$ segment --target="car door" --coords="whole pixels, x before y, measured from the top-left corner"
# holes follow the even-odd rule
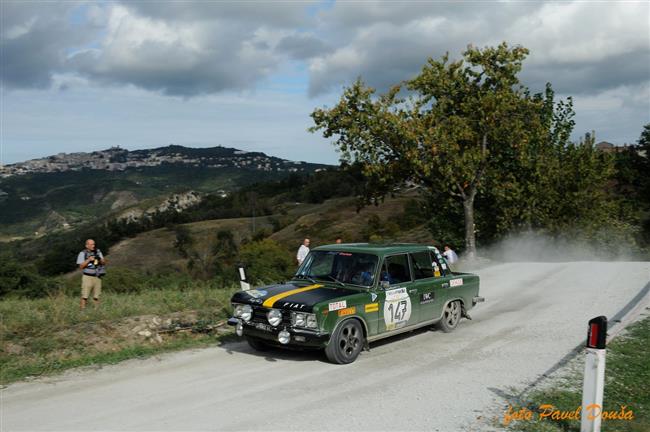
[[[380,282],[383,286],[383,292],[381,293],[383,321],[380,319],[378,326],[379,332],[391,331],[418,323],[419,317],[419,304],[417,290],[413,288],[410,261],[408,254],[398,254],[385,257],[380,274]]]
[[[448,282],[446,275],[446,264],[444,269],[435,254],[427,250],[409,254],[413,271],[413,278],[412,289],[417,290],[419,311],[419,322],[424,322],[433,320],[439,318],[442,309],[446,286]]]

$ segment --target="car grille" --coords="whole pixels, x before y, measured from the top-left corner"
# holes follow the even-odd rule
[[[266,313],[271,309],[257,306],[253,306],[253,313],[252,322],[258,322],[268,324]],[[287,326],[291,326],[291,312],[289,311],[281,310],[283,319],[281,325]]]

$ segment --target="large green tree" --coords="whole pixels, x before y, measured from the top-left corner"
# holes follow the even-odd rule
[[[360,80],[345,90],[339,102],[332,108],[316,109],[311,115],[315,123],[311,131],[321,131],[326,138],[335,137],[344,162],[359,162],[368,181],[363,199],[366,204],[376,202],[392,190],[395,185],[407,181],[420,185],[425,196],[448,197],[463,206],[465,249],[469,256],[474,256],[476,248],[475,201],[478,193],[488,185],[499,188],[504,196],[511,194],[506,190],[508,178],[515,185],[522,177],[519,172],[511,173],[510,168],[521,170],[531,153],[536,154],[530,144],[543,145],[556,134],[558,140],[567,139],[572,126],[570,119],[556,114],[552,98],[549,112],[548,98],[532,95],[520,82],[518,76],[528,52],[526,48],[502,44],[497,47],[476,48],[469,46],[460,59],[452,62],[447,54],[438,60],[430,58],[418,76],[395,86],[385,94],[378,96]],[[559,121],[569,122],[566,128],[553,128]],[[533,163],[528,169],[532,176],[539,166]]]

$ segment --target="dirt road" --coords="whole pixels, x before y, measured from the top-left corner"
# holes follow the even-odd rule
[[[376,343],[352,365],[339,366],[326,363],[321,355],[276,351],[262,355],[253,351],[244,343],[232,343],[217,347],[168,355],[155,359],[131,361],[97,370],[86,370],[29,383],[15,383],[2,391],[2,430],[391,430],[482,430],[505,402],[499,395],[514,387],[522,388],[536,380],[585,339],[587,319],[603,314],[611,318],[632,301],[648,302],[650,295],[638,296],[650,280],[650,263],[614,262],[577,262],[573,263],[516,263],[499,265],[478,271],[481,277],[481,293],[487,300],[473,311],[473,321],[463,320],[454,333],[426,330]]]

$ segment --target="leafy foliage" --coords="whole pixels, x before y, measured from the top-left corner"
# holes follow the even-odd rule
[[[270,239],[266,239],[256,242],[252,242],[242,246],[239,258],[247,266],[249,279],[254,283],[264,283],[275,282],[286,279],[293,274],[297,266],[291,253],[284,249],[276,242]]]
[[[373,99],[374,89],[368,88],[359,80],[345,91],[339,103],[331,110],[317,109],[312,114],[315,124],[311,131],[322,130],[325,137],[337,137],[336,143],[345,161],[355,161],[361,163],[364,174],[370,178],[373,186],[367,190],[366,201],[371,202],[386,195],[395,184],[408,180],[423,186],[427,192],[438,191],[456,199],[463,205],[465,224],[465,246],[471,254],[475,249],[474,201],[477,194],[495,175],[492,169],[498,160],[509,157],[516,159],[526,151],[534,131],[542,127],[539,114],[542,108],[539,100],[530,96],[526,88],[520,85],[517,76],[529,50],[518,46],[511,49],[504,43],[495,48],[478,49],[470,47],[464,52],[462,60],[450,61],[447,54],[439,60],[429,59],[418,76],[390,90],[387,94]],[[403,86],[412,93],[408,98],[399,97]]]
[[[42,277],[38,272],[34,264],[29,262],[20,262],[6,252],[0,255],[0,297],[12,295],[30,298],[42,297],[55,290],[57,286],[46,278]]]
[[[617,220],[605,187],[613,174],[612,158],[594,149],[592,135],[577,145],[568,141],[574,126],[572,100],[556,102],[550,83],[544,93],[533,94],[519,82],[518,76],[528,52],[524,47],[502,45],[480,49],[469,46],[461,60],[451,61],[447,54],[439,60],[429,59],[418,76],[394,87],[384,95],[375,96],[375,91],[358,80],[350,87],[345,89],[339,102],[331,109],[317,109],[311,114],[315,124],[310,130],[321,131],[325,138],[335,137],[344,162],[356,162],[368,180],[364,193],[364,204],[376,203],[399,185],[408,182],[418,185],[428,203],[432,233],[438,239],[458,242],[459,222],[463,221],[465,251],[471,255],[475,249],[477,232],[480,241],[489,242],[508,232],[527,229],[542,230],[554,235],[570,229],[594,236],[604,222],[614,226]]]

